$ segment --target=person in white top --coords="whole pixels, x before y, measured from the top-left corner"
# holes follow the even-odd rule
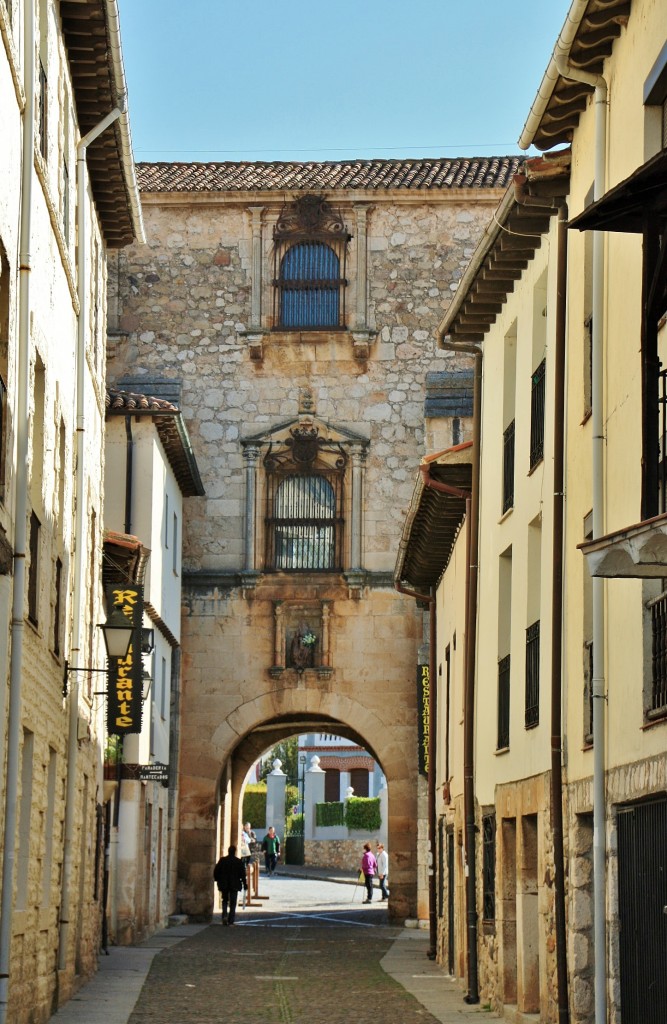
[[[388,855],[382,843],[377,842],[377,866],[378,876],[381,893],[381,900],[387,900],[389,894],[387,889],[388,869]]]

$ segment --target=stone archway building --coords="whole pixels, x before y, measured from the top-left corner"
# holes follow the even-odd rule
[[[180,714],[178,910],[205,918],[212,909],[211,875],[219,813],[225,842],[236,838],[242,781],[253,758],[284,736],[319,729],[351,738],[369,750],[381,765],[388,782],[392,894],[389,911],[395,919],[426,914],[425,788],[417,773],[416,663],[424,637],[421,610],[393,589],[393,566],[416,467],[424,453],[463,440],[470,399],[438,403],[449,379],[459,385],[465,364],[435,348],[434,333],[478,238],[520,161],[505,158],[477,160],[368,161],[318,164],[145,164],[138,167],[148,245],[125,250],[110,267],[110,376],[117,384],[180,400],[207,495],[190,501],[183,526],[183,654]],[[165,535],[181,527],[166,514]]]

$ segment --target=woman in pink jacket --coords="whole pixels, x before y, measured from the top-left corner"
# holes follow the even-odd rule
[[[373,891],[373,880],[374,876],[377,872],[377,862],[375,856],[372,852],[371,846],[368,842],[364,844],[364,852],[361,862],[361,870],[364,876],[364,880],[366,888],[367,898],[362,902],[369,905],[372,901]]]

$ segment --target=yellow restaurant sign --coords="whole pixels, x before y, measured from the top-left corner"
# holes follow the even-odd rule
[[[142,682],[141,631],[143,615],[143,588],[136,585],[110,585],[106,591],[108,612],[119,609],[131,622],[135,630],[127,655],[124,659],[109,658],[107,717],[108,734],[121,736],[141,732],[142,722]]]

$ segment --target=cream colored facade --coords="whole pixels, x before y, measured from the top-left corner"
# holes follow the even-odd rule
[[[0,355],[2,414],[0,523],[3,555],[0,582],[0,743],[3,874],[0,952],[0,1020],[42,1022],[96,969],[102,922],[102,749],[103,705],[96,693],[98,676],[65,668],[103,666],[103,642],[95,625],[104,619],[101,584],[106,279],[105,250],[114,229],[98,210],[99,172],[93,169],[77,203],[76,148],[80,138],[78,114],[81,99],[72,73],[72,42],[51,0],[35,4],[34,78],[30,73],[33,52],[23,46],[31,31],[32,5],[0,2]],[[81,205],[85,208],[85,234],[78,247],[86,252],[77,272],[76,219]],[[115,156],[125,175],[122,188],[133,189],[133,168]],[[118,220],[132,216],[125,191],[118,209]],[[35,122],[24,127],[35,97]],[[7,857],[7,842],[14,843],[14,858]]]
[[[461,741],[443,721],[444,674],[438,674],[437,815],[441,823],[435,861],[441,865],[438,956],[465,981],[469,993],[516,1021],[528,1014],[555,1021],[564,1007],[573,1021],[660,1021],[665,1005],[667,823],[667,698],[660,657],[664,642],[661,596],[665,572],[664,501],[660,494],[660,430],[657,356],[664,356],[665,275],[657,239],[665,230],[667,39],[664,4],[646,0],[623,12],[595,3],[574,3],[555,50],[574,65],[599,72],[597,99],[608,89],[604,103],[594,102],[595,77],[582,84],[564,80],[570,70],[552,60],[520,141],[547,149],[570,142],[571,148],[528,160],[494,216],[439,330],[445,345],[479,351],[482,364],[478,581],[474,713],[474,788],[476,897],[471,908],[462,896],[465,835]],[[437,665],[444,665],[465,620],[466,523],[463,513],[449,549],[427,516],[414,515],[397,568],[406,583],[423,588],[433,581],[417,553],[430,540],[438,566]],[[541,357],[545,357],[544,456],[530,468],[531,392]],[[539,706],[527,719],[527,629],[539,619]],[[502,436],[515,421],[514,495],[508,504]],[[554,763],[561,765],[564,848],[560,855],[552,795]],[[566,344],[562,416],[556,399],[559,338]],[[475,949],[462,948],[466,909],[478,921]],[[553,543],[563,495],[562,583]],[[578,228],[577,216],[592,204],[596,146],[604,158],[593,205]],[[561,426],[564,445],[564,485],[553,478]],[[595,497],[593,449],[601,451],[601,502]],[[602,632],[595,624],[593,586],[603,595]],[[596,109],[603,110],[607,141],[597,147]],[[441,506],[440,532],[452,511],[451,498]],[[600,264],[594,257],[594,228],[602,239]],[[446,453],[432,464],[446,481]],[[561,200],[561,219],[575,220],[568,232],[556,222]],[[509,677],[508,715],[500,714]],[[562,634],[553,635],[562,601]],[[449,807],[439,799],[441,791],[452,794]],[[549,755],[553,734],[560,755]],[[449,870],[448,841],[456,850]],[[568,261],[558,270],[565,243]],[[560,699],[550,709],[551,689]]]

